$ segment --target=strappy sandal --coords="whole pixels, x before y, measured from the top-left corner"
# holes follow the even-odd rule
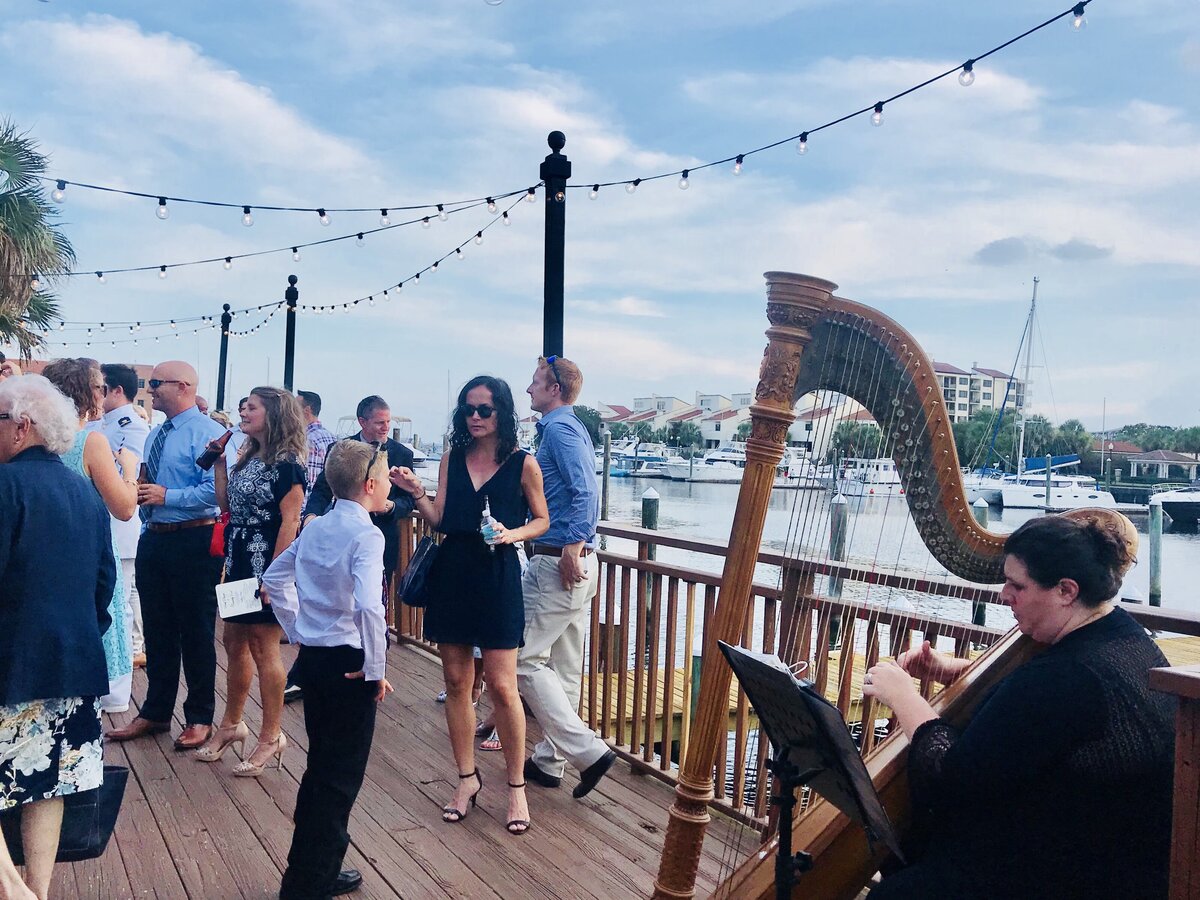
[[[526,834],[529,830],[532,822],[528,819],[514,819],[507,822],[506,827],[507,831],[511,834],[517,836]],[[524,781],[518,784],[508,783],[509,789],[522,789],[527,785]]]
[[[474,733],[476,737],[483,738],[491,734],[494,730],[495,726],[490,721],[484,720],[478,723],[475,729]]]
[[[451,805],[447,805],[442,808],[444,822],[451,823],[459,823],[465,819],[468,811],[459,809]],[[479,785],[475,792],[468,797],[468,805],[473,808],[477,805],[477,797],[482,788],[482,776],[477,768],[471,773],[465,774],[459,774],[459,781],[474,777],[478,780]]]
[[[480,751],[499,751],[503,749],[502,743],[499,738],[497,730],[493,728],[489,736],[479,744]]]

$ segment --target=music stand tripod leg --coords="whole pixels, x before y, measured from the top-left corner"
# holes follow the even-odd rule
[[[792,826],[796,802],[796,791],[822,770],[818,767],[801,772],[788,758],[788,748],[780,748],[767,766],[780,790],[769,802],[780,808],[778,823],[778,846],[776,856],[776,900],[790,900],[797,875],[810,870],[813,864],[811,855],[804,851],[792,853]]]

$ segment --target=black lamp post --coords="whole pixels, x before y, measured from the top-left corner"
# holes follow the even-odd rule
[[[552,151],[540,166],[540,177],[545,187],[545,231],[543,355],[563,355],[565,240],[566,183],[571,174],[571,162],[560,152],[565,145],[566,139],[562,132],[555,131],[548,135],[547,142]]]
[[[232,317],[230,311],[230,304],[226,303],[223,306],[223,312],[221,318],[221,328],[218,381],[216,403],[216,409],[224,410],[229,332],[231,325]]]
[[[295,347],[297,306],[299,293],[296,287],[299,278],[293,274],[288,277],[289,286],[285,291],[285,299],[287,306],[284,367],[284,388],[289,391],[293,391],[293,382]]]

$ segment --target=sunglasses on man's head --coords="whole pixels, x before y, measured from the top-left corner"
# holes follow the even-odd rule
[[[369,460],[369,461],[364,478],[364,482],[371,478],[371,474],[380,455],[383,449],[383,444],[381,443],[375,447]]]
[[[549,367],[556,383],[562,388],[561,378],[557,369],[556,364],[559,358],[557,355],[551,355],[544,358]]]
[[[468,419],[477,413],[481,419],[487,419],[491,417],[495,411],[494,407],[486,404],[475,405],[467,404],[462,404],[459,408],[465,419]]]
[[[172,380],[150,379],[147,383],[151,390],[155,390],[165,384],[176,384],[186,386],[188,382],[180,380]]]

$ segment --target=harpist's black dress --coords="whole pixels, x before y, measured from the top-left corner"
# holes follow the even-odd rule
[[[439,529],[445,536],[431,569],[428,601],[425,618],[425,638],[433,642],[476,646],[486,649],[511,649],[523,645],[524,612],[519,559],[515,545],[505,545],[489,548],[479,532],[485,498],[494,517],[510,530],[524,525],[530,515],[520,482],[527,453],[515,451],[477,492],[474,488],[466,464],[465,449],[452,449],[448,466],[445,504]]]

